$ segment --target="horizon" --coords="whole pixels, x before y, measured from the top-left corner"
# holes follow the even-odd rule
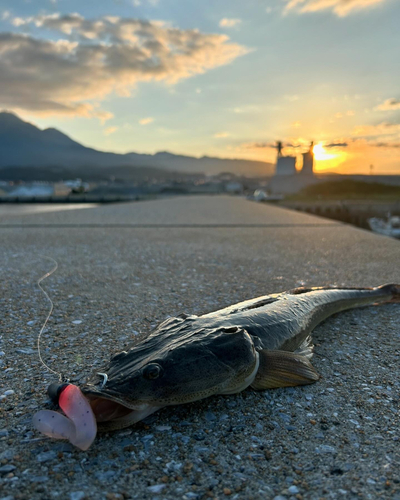
[[[216,5],[210,0],[201,9],[194,3],[179,3],[175,0],[123,0],[86,5],[76,1],[38,0],[35,5],[19,0],[3,0],[0,13],[0,107],[41,128],[55,128],[87,147],[108,152],[150,154],[162,152],[199,158],[205,156],[227,159],[242,159],[276,163],[275,140],[283,140],[285,154],[300,155],[313,139],[317,173],[400,175],[400,96],[397,83],[400,77],[400,68],[392,63],[399,58],[400,37],[396,21],[400,16],[400,4],[392,0],[284,0],[278,3],[271,0],[251,0],[244,5],[238,0],[223,0]]]

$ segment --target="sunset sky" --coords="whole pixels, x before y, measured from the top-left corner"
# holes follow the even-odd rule
[[[318,170],[345,173],[371,173],[385,173],[400,174],[400,0],[148,0],[0,0],[0,110],[9,110],[42,128],[54,126],[85,145],[106,151],[152,153],[165,150],[175,153],[275,161],[274,141],[281,140],[288,146],[284,152],[298,154],[314,139]]]

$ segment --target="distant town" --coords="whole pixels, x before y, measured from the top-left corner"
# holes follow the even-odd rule
[[[237,194],[251,193],[262,187],[266,188],[268,184],[268,179],[256,178],[244,178],[228,173],[222,173],[217,175],[209,176],[201,174],[191,176],[174,174],[172,179],[160,179],[156,176],[147,178],[134,182],[111,178],[107,181],[84,181],[80,178],[65,180],[61,180],[57,182],[41,181],[0,181],[0,201],[31,202],[52,202],[96,201],[100,202],[115,201],[127,201],[145,198],[150,196],[188,194],[218,194],[222,193]]]

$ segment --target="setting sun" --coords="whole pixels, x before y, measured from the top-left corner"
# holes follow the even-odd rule
[[[343,151],[335,149],[335,152],[328,152],[326,148],[324,147],[322,141],[313,147],[314,157],[316,161],[314,171],[319,172],[335,169],[341,165],[348,158],[348,154]]]
[[[328,153],[326,150],[323,146],[322,143],[319,143],[313,147],[314,156],[317,161],[320,161],[331,160],[337,157],[339,155]]]

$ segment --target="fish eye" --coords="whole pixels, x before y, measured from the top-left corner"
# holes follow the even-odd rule
[[[161,366],[159,364],[155,363],[151,363],[146,366],[143,369],[142,373],[145,379],[152,380],[159,378],[161,375],[162,377],[163,370]]]

